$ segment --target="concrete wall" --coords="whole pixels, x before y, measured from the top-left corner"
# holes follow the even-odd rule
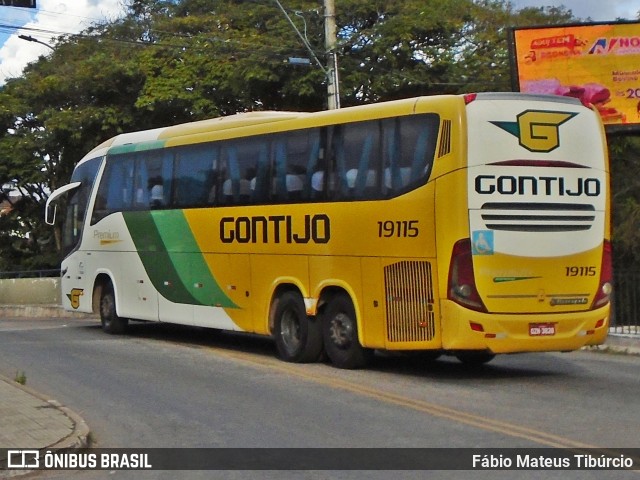
[[[0,280],[0,305],[38,305],[42,304],[57,305],[61,305],[61,299],[60,278],[20,278],[18,279],[4,279]]]
[[[70,317],[90,318],[96,316],[92,314],[64,311],[61,305],[61,287],[59,278],[25,278],[21,279],[0,279],[0,318],[15,318],[24,317],[28,318],[43,317],[57,318]]]

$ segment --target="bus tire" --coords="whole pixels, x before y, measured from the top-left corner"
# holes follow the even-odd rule
[[[317,362],[323,350],[321,326],[318,319],[307,315],[303,299],[298,292],[288,291],[278,297],[274,315],[274,338],[280,358],[287,362],[300,363]]]
[[[467,351],[463,352],[459,352],[455,355],[458,360],[464,364],[470,366],[479,366],[485,364],[489,362],[494,358],[495,358],[495,354],[489,352],[481,351]]]
[[[356,316],[353,304],[348,295],[341,293],[331,297],[324,309],[322,323],[324,344],[327,355],[335,367],[345,369],[353,369],[365,367],[373,355],[373,350],[364,348],[359,342]]]
[[[111,334],[121,334],[125,333],[128,325],[128,319],[118,316],[116,309],[116,302],[113,284],[109,283],[103,287],[100,300],[100,315],[102,328],[104,332]]]

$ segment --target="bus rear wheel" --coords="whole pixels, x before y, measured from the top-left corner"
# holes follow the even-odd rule
[[[362,347],[359,341],[355,310],[352,302],[347,294],[338,294],[330,299],[324,310],[322,323],[324,344],[327,355],[334,366],[344,369],[353,369],[365,367],[373,355],[373,351]]]
[[[275,309],[274,338],[280,358],[288,362],[299,363],[306,363],[318,361],[323,350],[322,339],[322,333],[319,320],[306,314],[304,302],[300,294],[291,290],[282,294],[277,300],[277,304]]]
[[[116,309],[116,303],[114,290],[112,284],[109,283],[102,289],[100,301],[100,317],[103,331],[110,334],[124,334],[128,325],[128,319],[118,316]]]

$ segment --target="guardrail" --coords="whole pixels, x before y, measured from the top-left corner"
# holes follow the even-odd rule
[[[60,268],[56,269],[31,270],[19,271],[0,271],[0,279],[32,278],[41,278],[60,277]]]
[[[617,269],[614,273],[614,286],[613,313],[611,323],[612,332],[624,334],[632,334],[636,335],[640,334],[640,272],[636,271],[619,271]]]

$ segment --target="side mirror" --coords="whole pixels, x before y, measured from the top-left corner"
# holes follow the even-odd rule
[[[45,207],[45,223],[49,225],[54,225],[55,223],[56,216],[57,210],[57,205],[53,205],[52,209],[51,206],[48,201]],[[51,209],[53,212],[52,216],[51,213]]]
[[[74,189],[78,188],[81,184],[81,182],[74,182],[63,186],[55,190],[48,198],[45,207],[45,223],[49,225],[54,225],[57,211],[57,206],[53,205],[53,213],[51,214],[52,205],[55,200],[62,195]]]

